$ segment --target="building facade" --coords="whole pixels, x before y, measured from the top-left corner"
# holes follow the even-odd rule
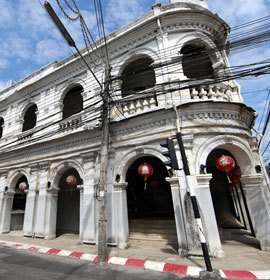
[[[190,200],[183,171],[168,171],[165,164],[167,159],[163,154],[164,149],[159,145],[163,140],[176,135],[177,122],[180,123],[183,140],[199,206],[210,254],[217,257],[224,256],[221,242],[223,229],[234,227],[244,228],[251,231],[259,241],[262,250],[270,250],[270,206],[269,179],[258,152],[257,141],[252,135],[251,131],[257,112],[244,104],[238,84],[234,80],[223,79],[231,75],[225,46],[230,29],[224,21],[209,11],[206,0],[172,1],[167,5],[155,5],[150,12],[107,37],[107,42],[112,70],[112,81],[110,89],[110,136],[107,181],[107,243],[127,249],[143,230],[149,230],[147,239],[174,243],[182,255],[200,254],[199,245]],[[101,145],[101,123],[102,95],[99,85],[76,54],[60,62],[54,62],[21,81],[0,92],[0,233],[8,233],[13,230],[21,230],[24,236],[50,239],[65,233],[77,233],[80,242],[94,244],[98,243],[100,149]],[[230,182],[228,174],[216,170],[215,159],[222,155],[232,156],[243,174],[232,190],[227,187]],[[83,50],[83,54],[100,81],[104,79],[105,68],[101,55],[102,43],[98,42],[94,50]],[[153,175],[145,181],[138,173],[138,166],[148,162],[154,169]],[[176,144],[176,152],[180,166],[182,161]]]

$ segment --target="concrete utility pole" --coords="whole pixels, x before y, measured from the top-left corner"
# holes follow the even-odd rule
[[[107,261],[107,237],[106,233],[107,225],[106,209],[107,201],[107,179],[108,157],[109,131],[109,91],[111,82],[110,75],[110,66],[107,55],[105,74],[105,85],[104,89],[94,73],[78,49],[73,39],[64,26],[49,3],[46,0],[44,3],[44,7],[52,20],[66,41],[69,46],[74,47],[93,76],[99,85],[102,90],[101,95],[103,100],[102,115],[101,155],[100,174],[99,205],[98,247],[98,251],[99,263],[103,263]]]
[[[102,98],[103,98],[102,126],[102,132],[101,153],[100,176],[99,201],[99,214],[98,237],[98,254],[99,260],[98,258],[99,263],[107,262],[107,255],[108,257],[107,248],[107,236],[106,232],[107,226],[107,217],[106,213],[107,213],[106,209],[107,201],[107,179],[108,157],[109,133],[109,103],[110,77],[110,67],[108,61],[106,62],[105,83],[105,87]]]

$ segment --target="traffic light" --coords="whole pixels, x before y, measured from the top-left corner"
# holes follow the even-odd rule
[[[163,163],[168,166],[175,170],[179,170],[178,162],[177,159],[174,144],[173,140],[169,138],[167,138],[166,141],[163,142],[159,145],[168,149],[167,150],[167,151],[162,152],[163,155],[169,158],[169,160]]]

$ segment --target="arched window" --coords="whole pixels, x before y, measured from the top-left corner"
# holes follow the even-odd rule
[[[0,140],[2,138],[3,132],[4,119],[1,117],[0,118]]]
[[[83,110],[83,99],[81,94],[83,90],[83,87],[81,86],[77,86],[68,91],[64,98],[63,103],[63,118],[66,118],[77,113],[78,113]]]
[[[154,87],[154,86],[156,82],[155,73],[153,67],[150,65],[154,62],[153,61],[150,57],[146,56],[143,56],[133,61],[127,65],[124,69],[122,73],[122,84],[121,88],[122,92],[122,96],[126,96],[137,92],[143,90]]]
[[[188,44],[182,48],[181,53],[183,56],[182,63],[183,71],[185,76],[190,79],[194,79],[213,78],[214,76],[214,72],[212,67],[212,63],[209,57],[207,50],[203,47],[192,44]]]
[[[26,110],[24,117],[23,126],[23,127],[22,131],[26,131],[31,129],[35,127],[36,126],[36,122],[37,116],[36,117],[37,108],[36,104],[34,104]]]

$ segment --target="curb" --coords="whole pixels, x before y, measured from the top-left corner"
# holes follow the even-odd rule
[[[200,272],[205,271],[204,269],[196,267],[168,263],[145,260],[133,259],[134,258],[109,257],[107,263],[112,264],[135,267],[161,272],[171,273],[178,274],[184,276],[199,277]],[[54,255],[72,258],[89,261],[94,263],[98,263],[98,257],[97,255],[73,251],[64,250],[53,248],[44,247],[21,243],[5,241],[0,241],[0,245],[11,248],[44,254],[50,255]],[[235,270],[218,270],[222,278],[227,279],[253,279],[270,280],[270,270],[264,271],[257,271]]]

